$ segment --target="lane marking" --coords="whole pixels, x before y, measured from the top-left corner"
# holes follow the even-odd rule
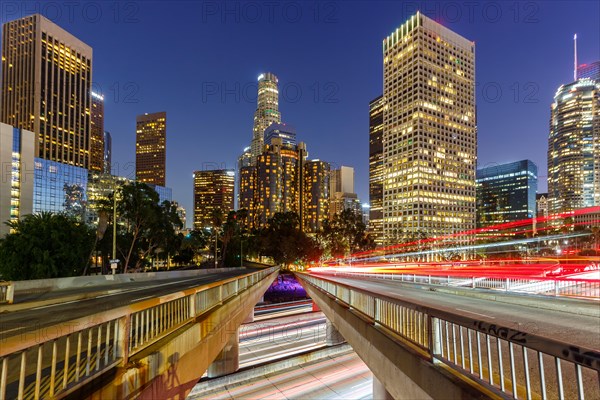
[[[459,309],[461,308],[456,308],[457,311],[461,311],[477,315],[493,319],[495,319],[495,317],[484,314],[479,313],[470,311],[469,310]]]
[[[143,297],[130,300],[130,302],[135,302],[151,298],[156,297],[158,296],[155,295],[149,295],[151,296],[147,296]]]
[[[59,305],[63,305],[73,303],[78,302],[82,300],[88,300],[86,299],[77,299],[79,300],[74,300],[66,302],[62,302],[60,303],[43,306],[32,308],[27,310],[37,310],[52,307]]]
[[[20,327],[14,328],[6,330],[2,330],[0,333],[1,334],[7,333],[13,331],[23,329],[26,327],[22,326]]]

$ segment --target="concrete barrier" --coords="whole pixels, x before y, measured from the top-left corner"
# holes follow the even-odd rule
[[[212,269],[205,269],[174,271],[135,273],[108,275],[83,276],[49,279],[43,279],[23,281],[13,281],[14,292],[17,296],[19,292],[26,292],[31,293],[85,287],[95,287],[109,284],[133,282],[141,282],[145,281],[184,278],[235,270],[239,270],[239,268],[214,268]]]

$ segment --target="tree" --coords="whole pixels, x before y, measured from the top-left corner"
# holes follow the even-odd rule
[[[121,187],[117,196],[117,217],[122,223],[117,229],[117,250],[124,260],[124,267],[123,272],[127,272],[129,266],[141,267],[150,256],[155,256],[160,253],[175,253],[179,248],[181,242],[174,230],[182,227],[182,223],[177,214],[176,208],[172,202],[164,202],[158,205],[159,197],[155,190],[143,183],[134,182]],[[112,229],[109,229],[110,234],[104,236],[102,247],[105,251],[112,246]],[[111,208],[112,199],[105,204],[107,209]]]
[[[346,209],[337,214],[330,220],[325,220],[321,231],[318,235],[320,241],[324,248],[325,253],[333,257],[343,257],[355,252],[370,250],[375,249],[375,243],[372,237],[366,233],[366,227],[362,220],[361,216],[352,210]]]
[[[261,253],[265,255],[271,256],[276,264],[281,264],[288,265],[300,260],[307,261],[315,257],[320,257],[320,254],[317,243],[300,230],[300,220],[298,214],[294,212],[287,212],[283,213],[276,213],[268,222],[267,227],[258,233],[262,238],[262,246]]]
[[[27,215],[19,221],[6,223],[15,231],[0,241],[0,273],[3,279],[14,280],[46,279],[80,275],[85,267],[94,243],[94,231],[81,222],[72,217],[62,214],[44,213],[39,214]]]

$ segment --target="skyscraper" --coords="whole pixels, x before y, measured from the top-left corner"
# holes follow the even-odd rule
[[[103,156],[104,160],[104,168],[103,172],[107,174],[111,174],[112,146],[112,137],[109,131],[104,131],[104,152]]]
[[[536,216],[537,167],[530,159],[515,162],[482,168],[477,170],[476,188],[477,196],[477,228],[503,223],[532,218]]]
[[[104,98],[102,95],[92,92],[91,125],[90,148],[90,163],[89,170],[95,172],[100,172],[104,171],[104,152],[105,148],[104,143]]]
[[[595,80],[600,80],[600,61],[596,61],[588,64],[582,64],[577,67],[577,79],[589,78]]]
[[[396,243],[404,237],[423,234],[429,237],[472,229],[475,225],[476,118],[475,111],[475,44],[418,12],[383,41],[384,98],[383,121],[383,230],[385,243]]]
[[[303,165],[307,155],[305,144],[301,142],[296,146],[284,145],[281,138],[273,138],[271,145],[266,145],[264,151],[258,156],[253,181],[255,185],[252,214],[254,218],[253,223],[255,227],[263,227],[276,212],[297,212],[302,225],[303,223],[302,187],[304,170]]]
[[[92,57],[92,48],[41,15],[36,14],[3,24],[2,37],[2,86],[0,116],[1,122],[36,133],[39,137],[36,143],[36,154],[42,158],[89,169],[90,159]]]
[[[358,215],[362,215],[362,207],[357,195],[354,191],[354,168],[346,166],[341,166],[340,168],[331,171],[330,184],[330,195],[329,218],[333,219],[335,215],[347,209],[351,209]]]
[[[38,138],[33,132],[13,127],[0,122],[0,165],[10,167],[4,169],[2,179],[0,179],[0,238],[9,233],[10,229],[4,222],[16,221],[25,215],[33,213],[33,196],[34,180],[33,173],[35,153],[35,144]]]
[[[225,217],[228,213],[234,209],[234,186],[235,174],[234,170],[206,170],[194,172],[194,229],[200,229],[213,226],[213,217],[215,213]]]
[[[550,133],[548,143],[548,206],[550,214],[566,212],[580,208],[600,205],[600,79],[581,78],[569,84],[560,86],[554,97],[554,102],[551,107]]]
[[[377,245],[383,245],[383,118],[384,100],[383,96],[379,96],[371,101],[369,105],[369,206],[369,231],[373,237]]]
[[[304,186],[302,196],[302,200],[304,203],[303,210],[304,224],[304,231],[308,233],[316,233],[321,229],[323,221],[329,217],[329,189],[330,167],[329,163],[318,160],[305,161],[304,168]]]
[[[253,166],[256,162],[256,158],[262,153],[264,146],[264,132],[272,123],[281,123],[281,115],[278,106],[278,78],[273,74],[268,72],[258,76],[258,84],[257,107],[254,115],[253,136],[251,144],[251,162]]]
[[[166,174],[166,112],[157,112],[157,113],[138,115],[136,119],[136,179],[141,182],[165,186]]]
[[[296,145],[296,132],[295,128],[290,125],[283,123],[274,123],[267,127],[264,134],[264,144],[270,145],[273,138],[281,138],[284,145],[285,144],[292,145],[292,146]]]

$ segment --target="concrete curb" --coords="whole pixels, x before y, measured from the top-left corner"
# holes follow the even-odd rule
[[[198,395],[206,396],[213,392],[221,390],[222,387],[256,379],[261,379],[268,374],[281,371],[290,368],[294,368],[301,364],[305,364],[352,351],[350,344],[342,344],[294,356],[283,360],[267,363],[266,365],[254,366],[239,371],[222,377],[200,381],[192,390],[187,398],[192,399]]]

